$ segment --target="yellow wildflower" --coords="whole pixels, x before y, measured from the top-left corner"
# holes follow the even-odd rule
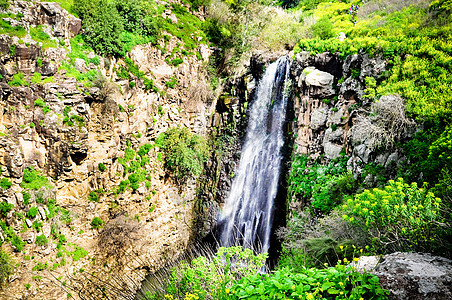
[[[230,289],[228,288],[226,288],[225,291],[228,295],[230,291]]]

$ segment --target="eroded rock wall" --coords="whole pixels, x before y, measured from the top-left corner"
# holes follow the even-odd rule
[[[4,218],[5,224],[27,243],[21,251],[5,242],[1,248],[12,254],[17,267],[7,287],[0,291],[0,297],[13,297],[17,299],[65,299],[68,294],[87,299],[99,299],[103,296],[100,287],[108,283],[116,287],[108,290],[112,298],[130,297],[147,272],[162,266],[162,262],[176,257],[185,250],[194,234],[193,228],[196,180],[192,178],[183,186],[177,185],[165,171],[158,148],[152,148],[147,155],[150,160],[142,165],[147,175],[146,182],[140,182],[137,189],[126,188],[122,193],[117,189],[128,176],[121,161],[129,148],[138,151],[140,146],[153,143],[159,134],[174,126],[184,126],[201,135],[207,134],[216,105],[202,66],[212,53],[208,46],[202,45],[197,50],[201,55],[187,57],[182,64],[176,67],[165,62],[165,58],[180,41],[174,36],[168,41],[160,41],[167,54],[151,45],[136,46],[128,56],[148,78],[152,78],[156,90],[146,90],[142,80],[133,76],[128,80],[120,79],[115,70],[127,64],[122,60],[101,58],[98,65],[81,60],[75,63],[77,70],[82,74],[94,69],[104,75],[93,84],[78,81],[59,68],[66,60],[70,47],[69,39],[80,31],[80,21],[60,8],[58,4],[15,1],[8,9],[13,13],[20,12],[24,15],[19,24],[25,28],[44,24],[51,39],[58,41],[57,48],[44,49],[27,35],[23,40],[5,35],[0,35],[1,62],[0,69],[3,79],[0,83],[0,162],[2,166],[2,177],[12,180],[12,187],[0,190],[1,200],[15,206]],[[47,178],[52,187],[34,190],[21,185],[25,171],[30,166]],[[17,86],[8,84],[19,71],[28,83]],[[90,223],[96,216],[104,220],[103,229],[93,229]],[[52,215],[46,203],[50,199],[54,199],[59,211]],[[43,234],[49,241],[43,245],[36,245],[36,238]],[[34,72],[38,72],[43,76],[38,83],[30,81]],[[40,211],[37,215],[27,214],[34,206]],[[172,88],[165,83],[176,78],[177,84]],[[99,200],[94,201],[90,194],[95,191]],[[42,223],[38,231],[33,227],[35,222]],[[2,240],[8,235],[0,229]],[[85,53],[92,59],[95,53]],[[25,193],[32,196],[24,201]],[[41,263],[45,268],[35,267]]]

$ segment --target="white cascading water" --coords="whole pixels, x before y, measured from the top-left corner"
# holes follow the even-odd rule
[[[270,246],[270,238],[273,219],[273,204],[278,191],[278,187],[282,157],[282,148],[284,144],[284,126],[288,99],[284,92],[285,83],[289,76],[290,60],[285,56],[268,66],[265,73],[258,86],[254,103],[250,106],[250,116],[238,169],[232,184],[231,190],[218,221],[220,246],[229,246],[241,245],[245,247],[252,248],[261,252],[267,252]]]

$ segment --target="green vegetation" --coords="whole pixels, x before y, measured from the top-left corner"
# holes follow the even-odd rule
[[[48,268],[48,264],[47,262],[43,263],[42,262],[38,262],[33,268],[32,270],[35,271],[42,271]]]
[[[93,227],[91,228],[97,229],[101,229],[99,228],[103,227],[104,222],[101,218],[97,217],[94,217],[90,224]]]
[[[27,32],[23,27],[19,26],[12,27],[8,21],[4,21],[3,19],[0,19],[0,34],[8,34],[12,36],[16,36],[20,38],[22,38],[26,36]],[[6,0],[2,0],[0,1],[4,1]]]
[[[323,165],[315,161],[311,161],[305,156],[295,156],[292,161],[291,169],[288,180],[290,184],[288,191],[290,196],[290,201],[301,201],[304,203],[310,203],[311,208],[323,213],[329,213],[335,207],[342,202],[343,196],[351,194],[356,190],[357,185],[351,172],[347,172],[346,165],[348,157],[343,156],[335,160],[330,161],[327,165]]]
[[[82,258],[86,257],[88,254],[88,252],[84,249],[80,247],[76,246],[74,246],[74,251],[71,252],[71,255],[74,262],[80,260]]]
[[[26,168],[25,168],[23,177],[21,185],[24,188],[35,190],[38,190],[43,187],[47,189],[53,188],[52,187],[47,178],[44,176],[40,175],[40,172],[36,170],[32,167],[28,167]]]
[[[30,34],[33,40],[38,41],[36,42],[41,42],[42,44],[43,49],[45,50],[52,47],[52,48],[56,48],[57,46],[57,41],[51,39],[49,35],[43,31],[43,25],[39,25],[35,27],[30,27]]]
[[[397,181],[389,180],[389,184],[382,189],[367,190],[348,199],[339,209],[344,213],[342,217],[345,221],[358,226],[366,232],[369,238],[368,244],[372,244],[376,249],[387,248],[378,252],[403,251],[412,251],[431,252],[435,246],[441,243],[440,236],[442,220],[441,215],[441,200],[428,191],[427,187],[418,188],[417,183],[407,184],[400,177]]]
[[[34,207],[30,208],[28,212],[26,214],[27,217],[32,219],[36,217],[38,213],[38,209],[37,207]]]
[[[12,183],[8,178],[2,178],[0,181],[0,187],[5,190],[9,189],[11,187]]]
[[[7,83],[11,86],[19,87],[22,86],[28,86],[29,84],[24,78],[24,74],[19,72],[19,73],[13,75],[13,79]]]
[[[98,194],[95,191],[91,191],[88,196],[88,199],[91,201],[95,202],[99,202],[99,198]]]
[[[263,275],[258,271],[263,267],[267,254],[254,255],[251,249],[244,250],[240,247],[232,247],[230,248],[220,248],[216,255],[198,257],[189,263],[183,262],[173,269],[168,283],[166,287],[165,298],[170,299],[314,299],[385,299],[388,292],[380,288],[378,277],[366,273],[360,274],[353,267],[339,264],[335,266],[322,269],[306,268],[299,272],[294,272],[289,268],[283,268]],[[158,299],[163,296],[156,293],[147,292],[146,299]]]
[[[47,237],[43,234],[38,236],[37,235],[35,243],[38,245],[42,246],[47,244],[48,242],[48,241]]]
[[[9,253],[6,252],[2,249],[0,249],[0,287],[8,283],[9,281],[9,277],[13,275],[14,273],[15,266],[14,262]]]
[[[206,162],[208,155],[207,144],[204,138],[198,135],[191,133],[188,128],[180,127],[174,127],[161,134],[156,140],[156,144],[163,152],[165,156],[165,166],[169,171],[173,172],[178,180],[183,181],[187,180],[191,176],[198,176],[202,173],[204,161]]]
[[[4,216],[5,217],[6,217],[8,212],[12,210],[14,207],[14,205],[7,202],[1,202],[0,205],[0,214]]]

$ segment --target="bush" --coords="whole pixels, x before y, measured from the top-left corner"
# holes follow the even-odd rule
[[[333,25],[328,17],[323,17],[316,22],[316,23],[311,26],[311,29],[314,35],[319,38],[325,40],[334,37],[333,29]]]
[[[1,202],[0,205],[0,214],[4,216],[5,217],[6,217],[7,213],[13,209],[14,207],[14,205],[7,202]]]
[[[12,183],[8,178],[2,178],[0,181],[0,187],[5,190],[9,189],[11,187]]]
[[[7,83],[11,86],[15,86],[18,87],[23,86],[27,86],[29,85],[27,81],[25,80],[24,75],[24,74],[19,72],[18,74],[13,75],[13,79]]]
[[[38,213],[38,209],[37,207],[34,207],[30,208],[28,212],[26,214],[27,217],[32,219],[36,217]]]
[[[105,0],[89,1],[83,0],[76,0],[74,3],[74,9],[82,19],[83,21],[85,31],[84,33],[87,37],[85,41],[91,47],[98,53],[103,54],[115,55],[121,52],[122,49],[120,39],[120,35],[124,28],[120,16],[113,2]]]
[[[390,180],[388,185],[381,189],[367,190],[348,199],[340,208],[343,213],[343,220],[361,227],[368,233],[370,243],[382,250],[391,251],[413,251],[429,252],[440,242],[437,237],[442,222],[441,215],[441,200],[428,191],[425,185],[419,189],[416,183],[408,184],[400,178],[396,181]]]
[[[98,194],[95,191],[91,191],[88,196],[88,199],[91,201],[95,202],[99,202],[99,198]]]
[[[346,171],[347,156],[343,156],[329,162],[325,166],[315,161],[310,160],[304,155],[300,155],[293,158],[288,180],[289,184],[289,193],[291,201],[301,201],[305,203],[311,202],[311,208],[319,211],[323,213],[327,213],[341,203],[344,195],[351,194],[356,190],[357,186],[352,173]]]
[[[48,189],[52,187],[45,176],[40,175],[40,173],[32,167],[27,167],[24,171],[23,179],[21,185],[22,187],[30,189],[38,190],[42,187],[44,187]]]
[[[14,262],[9,253],[6,252],[2,249],[0,249],[0,286],[1,286],[8,283],[9,281],[9,277],[14,274]]]
[[[172,268],[172,274],[170,278],[170,282],[167,288],[167,292],[177,297],[182,297],[187,294],[198,295],[200,299],[226,299],[229,290],[235,280],[244,276],[250,276],[256,273],[264,267],[266,259],[268,255],[265,253],[254,255],[252,249],[244,249],[241,247],[232,247],[228,248],[220,247],[215,255],[201,256],[193,260],[189,263],[183,262],[176,268]]]
[[[156,141],[156,145],[163,150],[165,157],[165,167],[176,175],[176,178],[181,181],[185,181],[189,176],[199,176],[203,170],[203,165],[207,158],[208,153],[207,148],[207,143],[203,137],[192,133],[187,128],[181,127],[174,127],[159,136]]]
[[[229,299],[387,299],[388,291],[383,290],[380,286],[378,277],[367,273],[361,274],[349,266],[339,264],[334,267],[330,267],[325,269],[305,269],[299,273],[294,273],[291,269],[287,268],[279,270],[267,275],[263,275],[256,273],[250,276],[245,276],[236,284],[231,289],[231,295]]]
[[[14,235],[11,240],[11,245],[16,249],[14,250],[18,252],[22,251],[23,247],[25,246],[26,242],[24,242],[21,238],[16,235]]]
[[[94,217],[90,224],[91,224],[92,228],[96,229],[100,229],[103,226],[104,222],[101,218],[97,217]]]
[[[38,245],[43,246],[41,245],[45,245],[49,242],[48,241],[47,237],[43,234],[38,236],[37,235],[35,243]]]

